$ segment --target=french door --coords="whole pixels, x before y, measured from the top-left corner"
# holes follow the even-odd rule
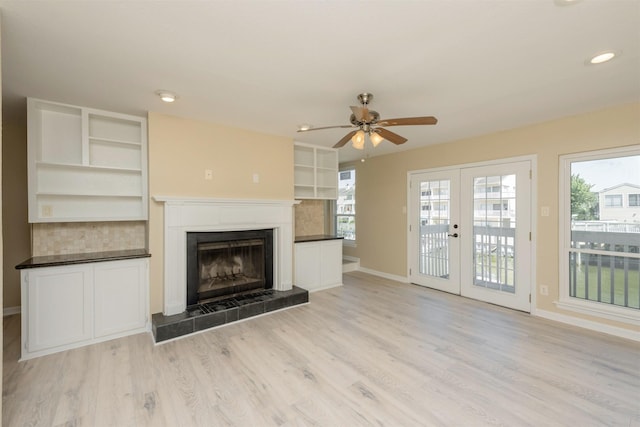
[[[412,283],[528,312],[530,311],[531,271],[531,162],[527,160],[478,166],[465,166],[410,174],[409,207],[409,278]]]

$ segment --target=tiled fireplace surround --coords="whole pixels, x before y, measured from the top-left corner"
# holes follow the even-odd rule
[[[290,200],[252,200],[162,197],[156,195],[155,200],[164,204],[164,306],[163,313],[154,314],[152,319],[154,336],[157,342],[229,322],[308,301],[308,292],[293,286],[293,206],[295,202]],[[187,307],[186,300],[186,240],[187,232],[209,232],[251,230],[273,229],[273,256],[274,260],[273,277],[273,289],[217,302]]]

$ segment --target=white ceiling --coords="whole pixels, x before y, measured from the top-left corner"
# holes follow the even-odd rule
[[[387,142],[365,153],[371,156],[464,138],[640,100],[640,0],[581,0],[565,6],[557,0],[293,1],[25,1],[0,1],[2,16],[2,62],[3,108],[6,120],[23,116],[26,96],[138,115],[154,111],[294,138],[299,141],[332,147],[349,129],[332,129],[299,134],[296,127],[306,122],[318,126],[348,124],[350,105],[357,105],[356,94],[366,91],[376,95],[370,106],[384,118],[433,115],[439,119],[438,125],[391,128],[410,140],[400,147]],[[585,59],[605,50],[621,51],[623,55],[601,66],[585,66]],[[162,104],[154,93],[158,88],[174,91],[181,97],[173,104]],[[348,145],[339,152],[341,161],[356,159],[364,154]]]

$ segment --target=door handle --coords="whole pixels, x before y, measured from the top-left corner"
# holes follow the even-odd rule
[[[449,237],[452,237],[457,238],[459,236],[458,233],[454,233],[452,234],[448,234]]]

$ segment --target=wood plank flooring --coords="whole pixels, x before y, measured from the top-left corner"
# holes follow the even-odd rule
[[[416,286],[397,283],[355,271],[344,275],[345,286],[311,294],[311,303],[155,346],[149,334],[137,335],[18,363],[21,324],[17,315],[4,319],[3,426],[461,426],[640,426],[640,344],[532,317],[526,314]]]

